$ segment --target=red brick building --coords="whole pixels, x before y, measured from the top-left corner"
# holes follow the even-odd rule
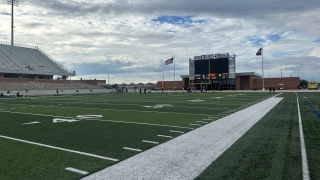
[[[218,81],[213,82],[210,84],[194,84],[194,81],[189,81],[189,75],[181,75],[182,81],[176,81],[175,84],[178,90],[180,90],[184,87],[196,87],[198,90],[202,86],[206,86],[210,90],[252,90],[255,86],[257,90],[262,90],[264,84],[265,91],[269,89],[269,87],[274,87],[278,88],[279,84],[283,85],[287,90],[292,90],[299,89],[300,81],[300,77],[289,77],[267,78],[262,78],[259,74],[252,72],[245,72],[241,73],[236,73],[236,81],[229,81],[225,79],[222,79]],[[166,91],[169,87],[172,90],[174,86],[174,81],[164,81],[164,88]],[[157,86],[160,90],[162,81],[158,81]]]

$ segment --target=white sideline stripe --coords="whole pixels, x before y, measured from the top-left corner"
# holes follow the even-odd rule
[[[172,136],[161,135],[157,135],[158,137],[162,137],[173,138]]]
[[[53,149],[61,150],[63,151],[79,154],[89,156],[102,159],[106,160],[115,161],[120,161],[117,159],[111,158],[97,155],[83,152],[67,149],[53,146],[49,145],[47,145],[39,143],[28,141],[14,138],[0,135],[1,138],[3,138],[12,140],[22,142],[29,144],[45,147]]]
[[[66,168],[65,169],[69,171],[70,171],[84,175],[87,175],[89,172],[84,171],[70,167]]]
[[[302,163],[303,179],[304,180],[308,180],[310,179],[309,172],[307,157],[305,146],[304,136],[303,132],[301,116],[300,112],[299,101],[297,97],[298,116],[299,118],[299,122],[300,138],[301,149]]]
[[[185,132],[179,131],[169,130],[170,132],[179,133],[183,134]]]
[[[189,123],[189,125],[196,126],[201,126],[203,125],[197,124],[193,124]]]
[[[128,150],[140,152],[143,150],[140,149],[136,149],[127,147],[123,147],[123,149]]]
[[[152,141],[142,140],[142,142],[154,144],[159,144],[159,142]]]
[[[283,99],[281,98],[271,98],[248,108],[244,110],[223,118],[214,122],[198,128],[145,151],[98,172],[83,178],[83,180],[99,180],[138,179],[186,179],[190,180],[195,178],[231,146],[245,133],[276,105]]]

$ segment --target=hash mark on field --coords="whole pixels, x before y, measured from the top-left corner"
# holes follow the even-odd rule
[[[183,134],[185,132],[179,131],[170,130],[170,132],[178,133]]]
[[[201,120],[208,121],[213,121],[215,119],[203,119]]]
[[[128,150],[140,152],[143,150],[131,148],[127,147],[123,147],[123,149]]]
[[[37,124],[42,122],[34,121],[36,122],[24,123],[22,125]]]
[[[193,124],[189,123],[189,125],[196,126],[201,126],[203,125],[197,124]]]
[[[70,167],[66,168],[65,169],[69,171],[70,171],[84,175],[87,175],[88,173],[88,172],[77,169]]]
[[[199,121],[195,121],[199,123],[207,124],[209,122]]]
[[[152,141],[142,140],[142,142],[154,144],[159,144],[159,142]]]
[[[173,138],[172,136],[161,135],[157,135],[158,137],[162,137]]]
[[[78,151],[74,150],[72,150],[64,148],[57,147],[49,145],[39,143],[23,140],[10,137],[0,135],[1,138],[3,138],[12,140],[22,142],[29,144],[45,147],[53,149],[61,150],[64,151],[74,153],[88,156],[102,159],[106,160],[115,161],[120,161],[117,159],[111,158],[97,155],[83,152]]]

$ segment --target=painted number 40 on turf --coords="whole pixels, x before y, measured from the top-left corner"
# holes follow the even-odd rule
[[[69,122],[74,122],[81,121],[83,119],[96,119],[104,117],[101,115],[79,115],[74,119],[69,119],[59,118],[55,118],[53,119],[53,123]]]

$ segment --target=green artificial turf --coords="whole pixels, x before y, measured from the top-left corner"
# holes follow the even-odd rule
[[[320,179],[320,170],[319,172],[320,166],[320,130],[320,120],[318,116],[320,113],[320,93],[311,92],[309,93],[298,93],[299,98],[299,102],[301,111],[301,115],[304,135],[308,162],[310,175],[310,179]],[[308,98],[303,98],[304,96]]]
[[[262,93],[220,92],[218,93],[190,93],[166,94],[156,93],[140,94],[136,93],[122,94],[106,94],[71,96],[43,96],[27,98],[0,98],[0,135],[43,144],[118,159],[122,161],[140,152],[124,150],[123,147],[135,148],[144,151],[158,145],[142,142],[142,140],[154,141],[160,144],[172,139],[157,135],[165,135],[174,138],[183,134],[170,131],[180,131],[186,133],[208,122],[213,121],[250,106],[274,95],[269,93]],[[109,166],[116,162],[101,159],[15,141],[6,139],[0,137],[0,179],[78,179],[84,176],[64,169],[69,166],[92,173]],[[76,118],[80,115],[102,115],[97,118]],[[41,123],[33,124],[24,124],[37,121]],[[54,119],[60,119],[59,123],[54,123]],[[287,147],[286,144],[281,146],[283,150]],[[65,122],[69,120],[77,120],[73,122]]]
[[[296,98],[294,93],[284,93],[282,101],[257,123],[234,144],[210,165],[197,179],[286,179],[290,180],[297,179],[302,179],[301,157],[299,133],[299,129]]]
[[[114,165],[114,162],[104,160],[76,154],[52,149],[28,144],[11,140],[0,138],[0,157],[1,161],[0,166],[0,180],[14,180],[39,179],[43,180],[50,179],[52,180],[57,179],[61,180],[66,179],[78,179],[84,176],[70,171],[68,171],[64,168],[71,167],[75,168],[89,172],[94,172],[99,170],[106,166]]]

